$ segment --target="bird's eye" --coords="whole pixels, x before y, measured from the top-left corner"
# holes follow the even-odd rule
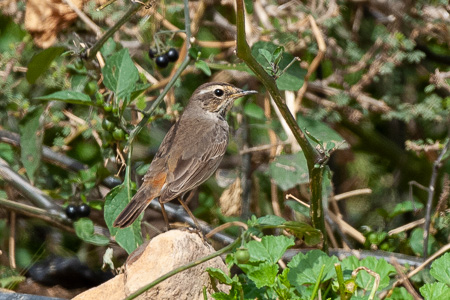
[[[224,91],[221,89],[216,89],[215,88],[214,93],[217,97],[220,97],[224,95]]]

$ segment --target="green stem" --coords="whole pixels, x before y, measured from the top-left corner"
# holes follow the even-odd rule
[[[127,297],[127,300],[133,299],[140,295],[151,288],[174,275],[185,270],[192,268],[213,258],[217,257],[223,254],[237,246],[241,242],[241,238],[239,236],[234,242],[223,248],[211,254],[200,259],[185,265],[179,267],[173,270],[158,278],[152,282],[146,285]]]
[[[309,174],[311,190],[311,216],[314,227],[322,231],[324,239],[324,251],[327,251],[327,238],[323,214],[322,195],[322,180],[323,172],[316,170],[316,164],[323,165],[326,161],[325,153],[319,152],[314,148],[298,125],[288,108],[285,101],[277,87],[276,82],[264,69],[256,60],[252,55],[246,40],[245,28],[244,9],[243,0],[236,0],[237,8],[237,56],[242,59],[264,85],[269,92],[286,122],[303,151],[307,162]]]
[[[322,265],[322,266],[316,282],[310,299],[313,300],[314,300],[317,294],[321,281],[325,267],[325,264]]]
[[[152,104],[150,108],[145,112],[144,116],[137,126],[131,131],[127,144],[124,150],[126,152],[136,136],[148,122],[152,115],[155,110],[163,100],[165,96],[188,65],[190,62],[189,52],[191,35],[190,24],[189,10],[188,5],[188,0],[184,0],[185,29],[186,35],[186,40],[185,38],[186,46],[186,55],[183,61],[177,70],[156,100]]]
[[[345,284],[343,276],[342,268],[340,264],[337,263],[333,266],[335,266],[335,270],[337,275],[338,285],[339,283],[339,289],[340,299],[342,300],[346,300],[345,289]]]
[[[100,50],[104,43],[123,25],[143,6],[142,4],[134,2],[132,2],[131,6],[124,16],[122,16],[120,20],[115,24],[107,31],[104,34],[92,47],[87,50],[87,59],[91,59],[95,57],[96,53]]]

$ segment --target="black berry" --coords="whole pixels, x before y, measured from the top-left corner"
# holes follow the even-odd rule
[[[77,212],[80,218],[81,217],[88,217],[90,214],[90,209],[89,205],[85,204],[82,204],[77,207]]]
[[[155,62],[158,67],[163,68],[167,67],[168,63],[169,65],[169,60],[167,55],[165,54],[164,54],[157,57],[156,56]]]
[[[75,205],[71,204],[67,206],[65,210],[66,215],[68,218],[73,220],[78,218],[78,216],[77,207]]]
[[[150,59],[154,59],[157,53],[155,49],[150,48],[149,53],[148,51],[148,56],[149,54]]]
[[[179,55],[178,51],[174,48],[170,48],[167,53],[166,52],[168,58],[170,62],[176,62],[178,60],[179,56]]]

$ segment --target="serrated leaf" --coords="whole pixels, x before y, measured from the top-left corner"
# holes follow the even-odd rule
[[[207,63],[201,60],[195,62],[195,67],[199,69],[204,72],[207,76],[211,76],[211,70]]]
[[[44,133],[43,131],[41,119],[43,112],[44,108],[41,106],[33,109],[28,112],[26,116],[22,119],[19,125],[20,133],[21,157],[21,161],[26,170],[28,177],[33,184],[34,180],[35,173],[39,166],[41,161],[42,147],[42,142]]]
[[[385,299],[392,300],[414,300],[413,296],[403,287],[395,287],[393,291],[390,296]]]
[[[75,104],[88,105],[93,105],[93,103],[88,95],[85,94],[80,92],[72,91],[59,91],[48,95],[35,98],[35,99],[40,100],[52,100],[61,101],[67,103]]]
[[[295,154],[281,155],[276,157],[274,161],[270,163],[269,168],[269,172],[270,176],[280,188],[284,191],[286,191],[294,187],[299,184],[308,183],[309,179],[307,164],[306,160],[302,152],[299,152]]]
[[[107,88],[115,93],[117,97],[123,99],[128,98],[133,91],[134,91],[135,85],[139,78],[139,73],[132,60],[127,49],[124,48],[111,56],[106,62],[105,67],[101,70],[104,77],[104,81],[103,82]]]
[[[247,116],[252,117],[259,120],[265,120],[265,116],[264,111],[261,107],[254,103],[248,102],[244,107],[244,112]]]
[[[302,253],[296,254],[288,264],[290,271],[288,275],[288,278],[293,286],[295,286],[298,291],[300,291],[300,287],[304,284],[312,284],[316,282],[321,270],[322,266],[325,265],[324,271],[322,276],[321,283],[331,278],[336,275],[334,267],[334,264],[339,262],[337,257],[333,256],[329,257],[323,252],[319,250],[312,250],[305,254]]]
[[[395,273],[395,268],[391,265],[384,259],[377,259],[374,257],[368,257],[360,261],[356,257],[352,256],[344,259],[341,263],[342,268],[344,271],[344,275],[349,274],[355,269],[361,266],[364,266],[371,270],[380,275],[381,280],[378,289],[379,291],[389,285],[390,275]],[[367,290],[371,289],[374,283],[374,277],[369,274],[365,271],[359,271],[356,282],[359,287]]]
[[[448,252],[442,256],[434,261],[431,266],[430,274],[437,280],[450,286],[450,253]]]
[[[301,128],[305,128],[309,133],[311,135],[322,143],[326,150],[331,150],[335,145],[339,145],[339,149],[347,149],[348,145],[343,137],[325,123],[305,116],[298,115],[297,120],[298,123]]]
[[[273,264],[269,262],[264,262],[266,263],[260,264],[258,268],[251,271],[251,272],[247,273],[248,278],[254,282],[257,288],[266,287],[264,286],[273,287],[275,284],[275,280],[278,273],[278,266],[277,264]]]
[[[109,240],[107,237],[97,234],[94,233],[94,226],[93,221],[87,218],[82,218],[78,220],[74,223],[74,225],[75,231],[78,237],[86,242],[96,245],[100,246],[104,246],[109,244]]]
[[[120,246],[130,253],[136,249],[142,242],[140,226],[142,216],[139,217],[131,226],[121,229],[113,227],[113,222],[119,214],[126,206],[131,199],[132,193],[127,184],[123,183],[123,184],[115,187],[106,195],[105,200],[104,213],[105,221],[111,234]]]
[[[450,288],[449,286],[445,284],[440,282],[435,282],[437,283],[426,284],[419,289],[421,294],[424,298],[426,300],[447,300],[449,296],[450,292]]]
[[[298,91],[303,84],[306,71],[300,67],[299,63],[294,63],[278,78],[276,82],[279,89],[282,90]],[[259,41],[252,46],[252,54],[255,58],[264,68],[268,67],[271,68],[270,64],[266,60],[265,56],[262,55],[259,50],[263,49],[269,52],[271,58],[273,53],[274,53],[278,46],[270,42]],[[283,70],[295,57],[291,54],[286,52],[282,52],[282,57],[279,63],[280,70]]]
[[[63,47],[50,47],[40,52],[33,56],[28,65],[27,68],[26,78],[29,83],[34,84],[39,77],[45,72],[47,71],[53,60],[60,56],[66,49]]]
[[[295,245],[294,240],[285,236],[264,236],[261,240],[261,242],[255,241],[250,241],[247,245],[250,255],[250,261],[267,261],[275,265],[283,255],[286,250],[291,246]]]

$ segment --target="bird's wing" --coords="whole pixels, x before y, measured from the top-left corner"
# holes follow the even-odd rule
[[[228,127],[217,123],[210,126],[200,126],[195,128],[202,128],[202,131],[190,132],[188,137],[179,137],[179,143],[175,140],[176,146],[183,148],[182,155],[171,157],[168,161],[169,172],[167,178],[167,184],[161,194],[160,202],[167,202],[198,186],[210,177],[217,168],[223,157],[228,143]]]

